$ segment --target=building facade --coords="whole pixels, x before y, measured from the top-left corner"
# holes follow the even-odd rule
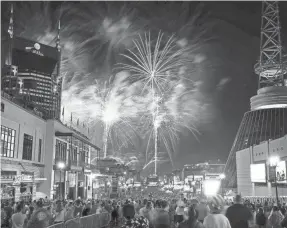
[[[46,118],[60,118],[61,97],[62,79],[60,76],[60,70],[59,66],[60,62],[60,51],[57,47],[49,46],[30,40],[19,37],[13,37],[2,41],[3,50],[2,57],[5,61],[2,66],[2,84],[1,89],[10,95],[25,102],[28,105],[40,110]]]
[[[287,159],[287,134],[285,136],[274,140],[270,140],[261,142],[261,144],[252,146],[239,151],[236,154],[237,178],[237,188],[239,193],[245,196],[264,196],[275,197],[275,182],[273,179],[272,168],[269,161],[271,157],[275,156],[281,158],[276,168],[275,173],[276,181],[278,192],[279,197],[286,197],[287,195],[286,163]]]
[[[75,198],[79,196],[83,198],[92,198],[92,183],[91,154],[99,153],[99,148],[91,143],[88,137],[73,129],[54,119],[48,120],[43,119],[41,113],[35,110],[29,110],[13,102],[11,97],[2,93],[1,108],[1,199],[6,200],[13,199],[17,201],[22,199],[25,200],[48,196],[48,198]],[[61,162],[61,168],[59,168],[59,162]]]

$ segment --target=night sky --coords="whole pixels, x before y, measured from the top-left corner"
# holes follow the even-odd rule
[[[202,93],[211,104],[210,113],[211,117],[207,123],[202,123],[199,128],[200,134],[197,139],[190,134],[181,137],[179,144],[178,151],[176,151],[174,160],[176,168],[180,168],[185,164],[208,160],[219,159],[226,161],[240,123],[244,113],[249,110],[249,101],[250,97],[256,94],[258,77],[254,72],[253,67],[259,56],[259,40],[261,17],[261,2],[204,2],[203,13],[205,23],[209,24],[209,28],[205,36],[209,38],[200,50],[205,56],[207,60],[206,66],[200,75],[200,79],[203,83],[201,90]],[[133,4],[137,7],[139,16],[134,15],[134,18],[157,18],[158,28],[162,27],[163,30],[174,29],[164,22],[174,20],[170,15],[162,13],[166,7],[180,15],[180,11],[176,12],[178,8],[165,2],[157,3],[153,2],[135,2]],[[287,2],[280,2],[280,6],[283,43],[287,44],[287,15],[282,13],[287,11]],[[54,10],[59,6],[60,2],[51,4]],[[3,5],[2,9],[7,20],[7,11]],[[113,9],[113,3],[109,2],[109,9]],[[192,9],[198,3],[190,3]],[[166,170],[169,165],[164,165],[162,170]],[[115,5],[119,5],[118,1]],[[76,3],[80,5],[83,3]]]

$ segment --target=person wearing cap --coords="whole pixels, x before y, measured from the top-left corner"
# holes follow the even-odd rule
[[[210,198],[209,206],[210,210],[210,214],[205,217],[203,223],[204,227],[207,228],[231,228],[230,222],[226,216],[222,214],[221,213],[223,206],[223,202],[219,199],[215,197],[214,196],[211,200]]]

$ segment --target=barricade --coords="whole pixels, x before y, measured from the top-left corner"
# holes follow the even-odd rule
[[[109,213],[103,213],[101,214],[94,214],[87,216],[83,217],[79,217],[72,219],[69,220],[63,223],[60,223],[52,225],[46,228],[102,228],[108,226],[108,225],[110,221],[110,217]]]
[[[58,224],[53,224],[53,225],[46,227],[49,228],[64,228],[64,223],[56,223]]]

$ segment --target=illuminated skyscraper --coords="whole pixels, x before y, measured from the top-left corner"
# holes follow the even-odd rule
[[[2,62],[2,91],[10,95],[14,99],[23,104],[39,111],[43,113],[44,118],[54,118],[59,119],[60,117],[62,80],[60,76],[60,60],[61,56],[59,32],[58,33],[57,42],[55,47],[45,45],[40,43],[14,36],[13,5],[11,5],[11,14],[8,32],[10,37],[2,42],[2,47],[4,47],[4,51],[2,53],[2,58],[6,62]],[[60,31],[60,23],[58,29]]]

